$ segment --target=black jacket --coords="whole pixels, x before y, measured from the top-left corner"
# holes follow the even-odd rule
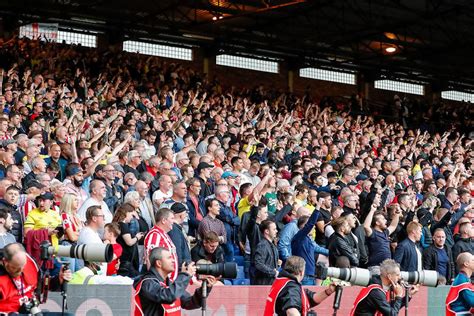
[[[456,242],[453,248],[452,247],[453,261],[455,261],[456,260],[458,255],[463,252],[467,252],[474,253],[474,239],[470,238],[461,238],[456,241]],[[456,265],[455,270],[456,268],[456,273],[458,273],[458,270]]]
[[[405,305],[403,298],[395,298],[395,300],[391,302],[387,301],[385,293],[381,290],[377,289],[374,289],[362,300],[358,304],[356,309],[354,315],[361,316],[373,316],[377,311],[381,313],[385,316],[394,316],[399,315],[399,310]],[[370,284],[377,284],[382,285],[381,280],[378,276],[373,276],[370,281]]]
[[[265,238],[263,238],[256,247],[254,261],[255,273],[255,277],[252,281],[252,285],[271,285],[275,279],[276,269],[278,269],[278,250],[274,243]]]
[[[179,298],[181,299],[181,307],[188,310],[200,308],[202,301],[202,292],[201,288],[197,289],[192,296],[186,291],[188,285],[191,278],[192,277],[185,273],[179,273],[175,281],[172,284],[169,279],[164,280],[159,274],[153,266],[148,272],[135,282],[134,286],[136,290],[138,285],[143,280],[139,294],[141,306],[144,316],[159,316],[164,315],[164,310],[161,304],[171,304]],[[166,283],[168,287],[163,287],[160,282]],[[208,292],[212,289],[208,288]]]
[[[418,246],[413,241],[407,238],[399,243],[396,249],[394,254],[393,259],[400,264],[400,270],[409,272],[418,271],[418,261],[417,250],[416,250]]]
[[[259,229],[259,225],[256,223],[256,219],[258,214],[258,208],[253,206],[252,206],[249,212],[250,212],[250,216],[246,225],[246,234],[249,241],[250,248],[251,252],[251,262],[253,262],[257,245],[258,245],[262,238],[261,233]]]
[[[358,267],[359,263],[358,250],[352,247],[350,243],[346,237],[339,234],[339,233],[335,232],[330,238],[328,243],[329,245],[328,249],[329,251],[329,261],[331,266],[335,266],[336,260],[339,256],[345,256],[349,259],[351,267]]]
[[[175,245],[178,259],[178,267],[181,267],[184,262],[191,262],[191,255],[189,245],[182,227],[174,222],[172,230],[167,233]]]
[[[215,253],[210,254],[208,253],[203,245],[203,241],[199,241],[191,250],[191,258],[193,262],[196,262],[202,259],[210,261],[212,263],[223,263],[225,262],[224,255],[224,251],[220,245],[219,244],[214,252]]]
[[[14,221],[10,232],[14,235],[17,242],[23,242],[23,227],[24,223],[23,221],[23,217],[18,209],[16,205],[12,205],[2,198],[0,201],[0,209],[3,209],[10,213],[13,221]]]
[[[280,292],[277,297],[275,305],[275,311],[278,316],[285,316],[288,309],[292,308],[296,308],[300,313],[302,312],[301,291],[303,290],[302,286],[295,277],[284,270],[282,270],[278,277],[286,277],[291,279],[292,281],[288,282],[284,288]],[[309,302],[311,308],[317,305],[313,298],[315,293],[307,289],[304,289]]]
[[[433,244],[426,248],[423,252],[422,258],[423,262],[423,269],[428,270],[438,270],[438,258],[436,248],[437,247]],[[450,284],[452,279],[455,277],[454,266],[453,258],[451,248],[447,247],[447,245],[444,245],[444,248],[448,257],[447,275],[446,276],[447,284]]]

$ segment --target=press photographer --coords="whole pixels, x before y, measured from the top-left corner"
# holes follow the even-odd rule
[[[39,267],[35,262],[26,252],[23,246],[18,243],[13,243],[6,246],[3,250],[3,256],[0,267],[0,313],[14,313],[27,314],[32,313],[35,309],[39,312],[37,308],[38,302],[35,296],[35,291],[38,285],[38,277]],[[61,269],[59,275],[51,278],[49,285],[49,290],[59,290],[61,284],[65,281],[71,280],[72,276],[71,271]]]
[[[376,275],[372,276],[369,285],[361,290],[356,298],[350,315],[364,316],[375,315],[393,316],[398,315],[400,310],[406,303],[403,299],[405,296],[405,289],[400,283],[402,277],[399,264],[391,259],[385,259],[380,266],[380,276]],[[411,297],[419,291],[419,284],[410,287],[409,292],[409,297]]]
[[[309,309],[319,304],[333,294],[336,288],[334,284],[329,285],[324,291],[316,293],[306,289],[303,290],[301,283],[305,275],[305,262],[303,258],[296,256],[291,256],[286,261],[283,270],[279,273],[278,278],[274,281],[266,301],[264,316],[282,315],[308,315]]]
[[[136,290],[135,297],[135,315],[181,315],[181,309],[196,309],[202,306],[203,302],[203,293],[206,297],[202,287],[198,289],[191,296],[186,290],[192,277],[196,274],[197,268],[194,263],[188,264],[184,263],[174,282],[169,281],[169,274],[174,271],[175,260],[169,251],[161,247],[152,249],[149,256],[150,270],[137,281],[134,286]],[[216,281],[215,276],[206,276],[206,284],[209,290]]]

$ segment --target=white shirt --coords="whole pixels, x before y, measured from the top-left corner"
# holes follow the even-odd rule
[[[79,207],[78,214],[79,218],[84,222],[86,222],[86,212],[89,207],[94,205],[101,206],[102,211],[104,214],[104,221],[106,224],[112,222],[113,216],[106,203],[103,201],[100,202],[95,199],[91,197],[84,201],[84,202],[80,208]]]
[[[77,243],[78,245],[85,244],[102,244],[103,242],[98,232],[96,232],[89,227],[87,226],[86,226],[81,229],[78,239]]]

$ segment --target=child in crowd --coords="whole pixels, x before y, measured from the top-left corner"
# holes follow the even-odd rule
[[[107,276],[117,275],[117,272],[120,265],[120,259],[123,250],[121,245],[117,243],[116,239],[120,234],[120,229],[118,223],[107,223],[104,228],[104,243],[112,245],[113,249],[113,260],[108,264],[107,269]]]

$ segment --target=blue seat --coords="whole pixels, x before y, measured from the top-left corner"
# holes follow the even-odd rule
[[[233,284],[231,280],[225,279],[223,281],[224,285],[232,285]]]
[[[239,255],[235,255],[234,257],[234,261],[236,262],[238,266],[244,266],[245,262],[244,257]]]
[[[245,279],[245,275],[244,268],[243,266],[237,266],[237,275],[236,279]]]
[[[238,279],[233,279],[232,281],[234,285],[250,285],[250,280],[248,279],[243,278],[245,279],[236,278]]]
[[[242,255],[240,254],[240,250],[238,246],[234,245],[233,246],[234,256],[238,256]]]

